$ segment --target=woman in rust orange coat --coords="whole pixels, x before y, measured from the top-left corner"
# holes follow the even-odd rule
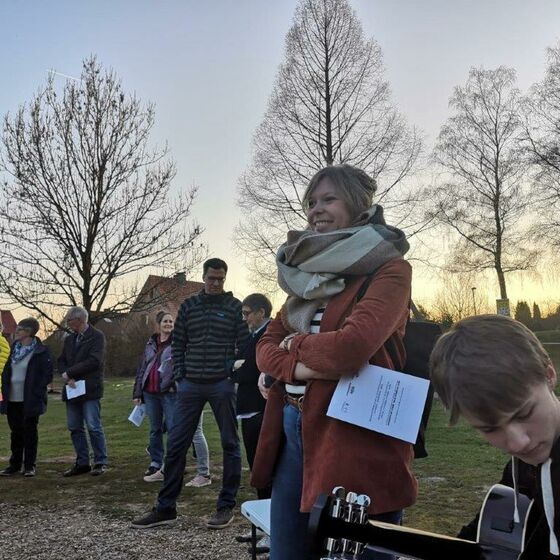
[[[252,475],[253,486],[264,487],[272,481],[271,530],[271,560],[306,559],[305,540],[309,512],[317,496],[339,486],[371,496],[370,514],[378,519],[399,524],[403,509],[415,503],[418,484],[411,471],[413,447],[406,442],[328,417],[326,412],[339,378],[357,373],[367,362],[389,368],[395,367],[384,345],[390,340],[404,364],[403,336],[407,320],[411,286],[411,267],[402,257],[409,248],[403,232],[385,224],[382,207],[371,204],[377,183],[364,172],[346,164],[322,169],[311,180],[303,199],[309,229],[288,232],[287,242],[280,247],[277,254],[279,285],[289,294],[286,302],[263,336],[257,348],[258,368],[276,379],[269,392],[264,421]],[[392,555],[370,552],[367,558],[386,559]],[[357,302],[362,285],[367,285],[367,290]],[[258,383],[265,391],[263,374]]]

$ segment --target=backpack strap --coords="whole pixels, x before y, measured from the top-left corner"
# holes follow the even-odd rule
[[[374,275],[375,274],[369,274],[371,275],[367,275],[364,281],[360,287],[356,295],[356,303],[357,303],[362,299],[370,285],[373,279]]]
[[[399,357],[396,345],[392,335],[391,335],[384,345],[388,353],[394,368],[398,370],[403,370],[404,366]],[[374,274],[366,276],[356,295],[356,304],[363,298],[373,279]],[[409,312],[411,308],[417,312],[418,311],[410,298],[409,305]],[[407,327],[410,320],[410,311],[407,320]]]

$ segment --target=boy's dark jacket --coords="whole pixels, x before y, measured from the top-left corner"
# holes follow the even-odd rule
[[[247,344],[238,357],[245,360],[244,364],[232,373],[231,377],[232,381],[239,384],[237,394],[237,414],[244,414],[264,411],[266,403],[258,388],[258,380],[260,373],[256,363],[256,345],[266,330],[266,326],[251,336]]]
[[[541,466],[535,467],[517,459],[517,469],[516,484],[517,490],[534,500],[531,512],[524,551],[518,559],[522,560],[543,560],[560,558],[549,553],[549,529],[544,510],[540,474]],[[560,543],[560,439],[555,442],[551,454],[551,474],[555,515],[554,529],[557,538]],[[457,537],[469,540],[476,540],[478,521],[479,515],[469,523],[462,528]],[[512,473],[512,462],[511,459],[505,467],[499,483],[514,488]]]
[[[33,417],[41,415],[46,411],[47,405],[47,385],[52,382],[53,374],[53,361],[49,349],[37,338],[37,345],[32,354],[27,367],[27,371],[24,384],[24,417]],[[2,373],[2,392],[3,400],[0,404],[0,412],[4,415],[7,411],[7,405],[10,392],[12,372],[11,361],[11,354],[7,361]]]
[[[86,384],[86,394],[75,398],[73,402],[100,399],[103,395],[103,378],[105,355],[105,335],[90,325],[84,333],[81,341],[77,343],[77,334],[73,333],[66,336],[64,340],[63,349],[58,361],[58,370],[60,374],[66,372],[68,376],[76,381],[84,379]],[[66,384],[63,389],[62,400],[67,401]]]

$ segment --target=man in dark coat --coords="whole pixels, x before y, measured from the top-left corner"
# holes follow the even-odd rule
[[[238,384],[237,395],[237,417],[241,422],[241,431],[249,468],[252,469],[263,419],[266,402],[258,388],[258,380],[261,373],[257,366],[256,359],[256,345],[264,333],[269,322],[272,309],[272,304],[264,294],[255,293],[246,297],[242,303],[242,315],[248,326],[251,336],[245,348],[240,352],[239,359],[234,362],[231,379]],[[270,545],[269,537],[261,534],[262,538],[258,541],[256,552],[261,553],[268,552]],[[271,497],[271,487],[257,489],[257,495],[259,499],[267,499]],[[237,542],[250,542],[252,538],[251,531],[236,537]]]
[[[76,453],[76,463],[62,474],[66,477],[73,476],[90,472],[95,476],[103,474],[106,470],[107,456],[105,437],[101,419],[101,399],[103,395],[103,377],[105,353],[105,337],[103,333],[88,324],[88,312],[82,307],[71,307],[66,317],[66,322],[72,333],[65,338],[62,353],[58,360],[58,369],[65,384],[62,397],[66,403],[67,415],[67,424]],[[94,457],[93,469],[90,465],[90,454],[84,427],[84,422],[87,427]],[[74,397],[73,392],[81,393]]]
[[[241,428],[248,464],[252,469],[266,403],[258,388],[258,380],[261,373],[256,364],[256,345],[264,333],[269,322],[272,306],[267,297],[262,294],[254,293],[245,298],[242,304],[242,314],[251,333],[249,341],[234,364],[231,379],[238,384],[237,397],[237,416],[241,423]],[[270,498],[270,488],[256,490],[260,500]]]

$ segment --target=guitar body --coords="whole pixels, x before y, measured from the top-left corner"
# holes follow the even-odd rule
[[[490,488],[483,503],[481,510],[477,532],[477,542],[488,544],[499,549],[501,548],[518,552],[518,556],[523,550],[524,536],[526,524],[525,523],[532,503],[527,496],[519,493],[517,506],[520,522],[514,522],[515,493],[513,489],[507,486],[497,484]]]
[[[525,533],[525,522],[531,503],[525,495],[519,495],[518,507],[520,522],[514,523],[514,490],[498,484],[490,489],[484,501],[479,524],[479,543],[391,524],[367,520],[367,506],[357,505],[362,497],[349,492],[345,499],[341,497],[345,492],[343,488],[336,488],[332,496],[320,495],[310,513],[308,536],[308,545],[314,559],[321,560],[331,559],[342,560],[359,558],[364,546],[377,551],[402,555],[416,560],[440,560],[447,557],[456,560],[517,560],[522,552]]]

